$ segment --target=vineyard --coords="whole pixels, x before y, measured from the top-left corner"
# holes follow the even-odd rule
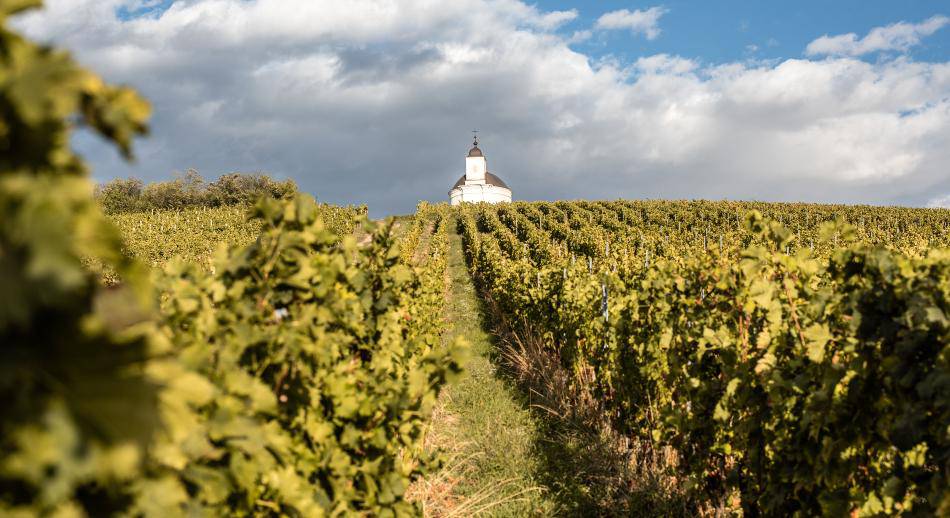
[[[950,516],[950,211],[939,209],[696,201],[531,202],[453,207],[420,202],[414,215],[371,222],[364,207],[335,207],[294,191],[245,203],[160,210],[105,210],[82,160],[69,146],[74,129],[82,126],[131,159],[133,139],[147,133],[150,106],[131,89],[109,85],[62,53],[36,44],[6,28],[7,18],[37,2],[0,2],[0,396],[0,516],[357,516],[581,514],[566,499],[599,492],[588,487],[564,488],[534,472],[562,462],[535,462],[541,445],[564,438],[534,437],[568,412],[539,412],[508,370],[512,359],[490,348],[514,342],[534,342],[568,387],[584,395],[629,459],[645,451],[672,451],[672,462],[660,467],[682,500],[679,515]],[[455,473],[441,448],[426,440],[459,430],[463,469]],[[587,514],[664,514],[653,507],[626,508],[588,501]],[[457,393],[464,387],[493,401],[483,401]],[[588,486],[608,479],[598,474],[579,482]]]
[[[213,208],[198,207],[179,210],[168,210],[118,213],[109,216],[109,220],[115,225],[123,236],[124,252],[152,267],[161,268],[173,257],[211,267],[216,253],[221,246],[243,247],[248,246],[256,240],[262,229],[261,220],[248,218],[248,208],[245,204]],[[365,215],[365,207],[341,207],[320,203],[316,208],[323,225],[331,232],[338,236],[350,235],[356,231],[361,217]],[[108,283],[116,283],[118,279],[113,272],[101,268],[96,264],[90,262],[89,267],[98,272]]]
[[[579,379],[594,381],[592,388],[617,431],[650,444],[673,446],[688,486],[701,500],[720,501],[751,513],[817,515],[940,514],[950,511],[950,325],[947,319],[950,288],[950,212],[939,210],[729,203],[625,202],[557,202],[465,207],[459,215],[467,253],[479,290],[519,332],[540,338],[549,352]]]

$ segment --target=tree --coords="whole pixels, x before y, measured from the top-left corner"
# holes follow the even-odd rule
[[[120,179],[116,178],[103,185],[97,185],[94,194],[106,213],[130,212],[140,210],[142,206],[142,194],[144,186],[142,180],[135,178]]]

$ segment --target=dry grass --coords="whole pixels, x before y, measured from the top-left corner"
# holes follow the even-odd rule
[[[576,375],[569,373],[561,366],[559,358],[542,344],[523,322],[518,333],[503,320],[499,318],[496,332],[500,338],[500,362],[522,388],[530,405],[545,416],[549,473],[559,479],[547,481],[552,490],[561,490],[566,512],[577,515],[622,516],[690,516],[698,513],[697,507],[690,504],[677,472],[678,455],[669,447],[655,448],[650,443],[635,441],[614,432],[607,419],[603,408],[587,388],[593,385],[592,372],[588,370]]]
[[[433,413],[423,446],[426,451],[439,452],[443,457],[443,463],[439,470],[424,478],[414,481],[407,491],[407,500],[421,503],[424,516],[441,518],[492,515],[518,515],[513,510],[533,509],[532,501],[546,490],[541,486],[526,484],[523,476],[499,478],[494,470],[485,468],[498,463],[499,451],[485,444],[485,436],[478,440],[467,440],[471,425],[464,423],[459,415],[448,410],[459,407],[452,400],[452,391],[444,391]]]
[[[478,453],[463,456],[458,454],[449,456],[442,468],[432,476],[418,480],[408,489],[407,500],[420,502],[425,517],[445,518],[489,515],[495,509],[512,504],[526,502],[529,494],[544,490],[539,487],[520,487],[516,478],[497,480],[494,485],[487,485],[471,493],[463,494],[459,489],[460,485],[472,477]]]
[[[467,376],[443,391],[430,421],[423,447],[428,452],[440,452],[444,460],[442,468],[411,484],[406,498],[420,504],[426,517],[475,516],[548,516],[557,512],[547,489],[535,481],[539,463],[537,450],[538,432],[531,411],[522,405],[517,389],[501,377],[489,358],[496,348],[482,324],[483,316],[462,256],[460,238],[454,233],[450,237],[449,264],[447,271],[446,316],[448,331],[442,340],[448,342],[461,335],[470,343],[472,354],[466,367]]]
[[[631,440],[613,431],[602,407],[590,391],[592,380],[590,371],[576,377],[561,367],[559,358],[534,335],[526,322],[508,323],[488,299],[480,307],[461,255],[458,235],[451,236],[447,316],[452,330],[444,339],[462,335],[471,341],[473,357],[467,368],[470,376],[442,393],[425,440],[426,451],[442,451],[446,459],[443,468],[410,486],[409,499],[420,503],[428,517],[481,516],[728,516],[725,506],[692,501],[684,490],[682,477],[677,476],[678,454],[669,448],[656,448],[650,443]],[[492,337],[484,331],[493,326]]]

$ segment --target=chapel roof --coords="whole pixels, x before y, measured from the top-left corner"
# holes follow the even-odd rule
[[[487,185],[491,185],[511,190],[505,183],[504,181],[494,174],[487,171],[485,177],[485,182]],[[466,176],[462,174],[462,176],[455,184],[452,188],[453,190],[465,184]]]

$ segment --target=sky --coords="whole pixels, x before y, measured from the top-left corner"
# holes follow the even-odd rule
[[[950,207],[950,4],[938,0],[762,2],[751,0],[637,2],[545,0],[534,3],[509,0],[47,0],[45,9],[20,16],[13,24],[31,36],[67,49],[108,80],[136,87],[154,104],[150,135],[136,143],[136,162],[129,164],[94,135],[80,130],[73,144],[91,165],[97,182],[123,176],[162,181],[192,167],[210,180],[228,172],[260,172],[292,180],[323,202],[368,205],[373,216],[411,212],[418,200],[447,201],[447,191],[464,172],[464,158],[476,128],[490,169],[511,187],[515,199],[730,199]]]

